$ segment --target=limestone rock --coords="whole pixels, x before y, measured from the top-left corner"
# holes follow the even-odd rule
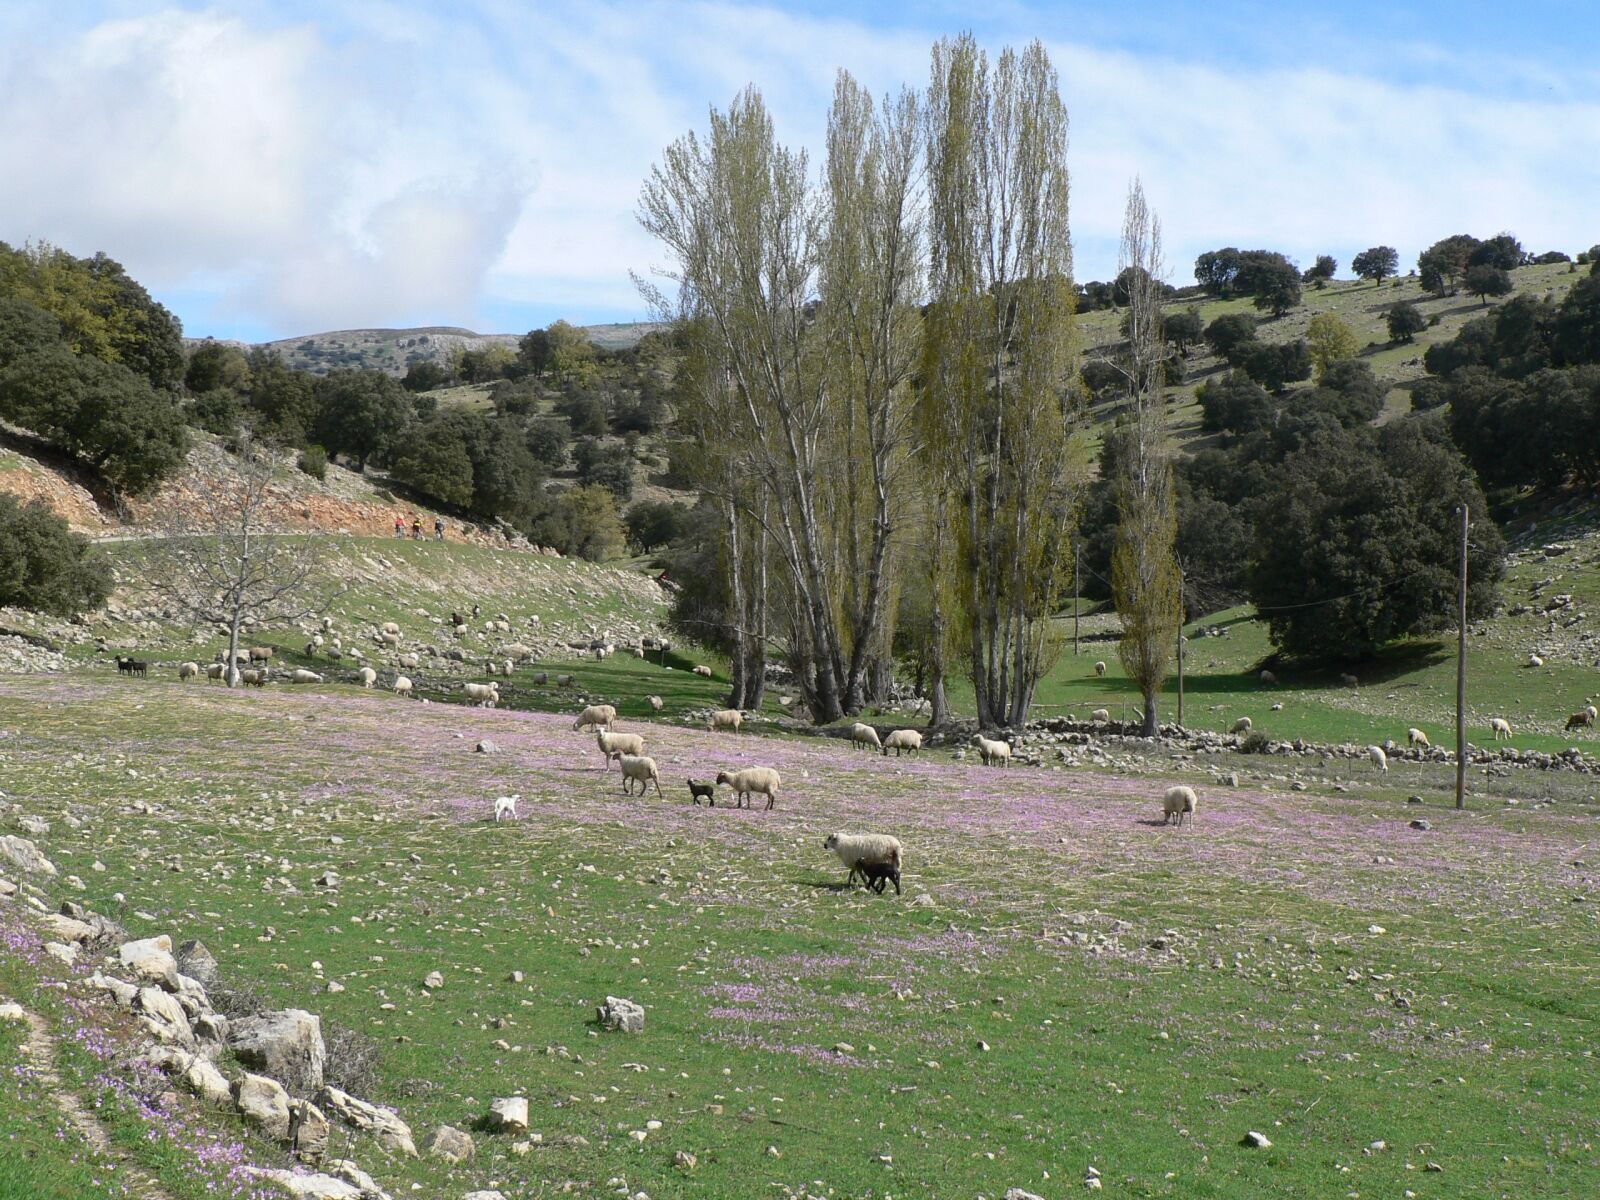
[[[326,1052],[318,1017],[303,1010],[290,1009],[260,1014],[229,1023],[228,1038],[231,1047],[241,1063],[273,1076],[298,1091],[312,1091],[322,1086]]]
[[[477,1190],[466,1194],[462,1200],[506,1200],[504,1194],[497,1190],[490,1189],[486,1190]]]
[[[130,1008],[136,998],[139,990],[137,986],[120,979],[97,972],[85,981],[88,986],[108,992],[120,1007]]]
[[[290,1122],[289,1096],[276,1080],[264,1076],[247,1073],[235,1085],[233,1091],[234,1101],[242,1117],[275,1140],[284,1140],[288,1137]]]
[[[417,1152],[409,1126],[394,1113],[353,1097],[337,1088],[329,1086],[322,1089],[315,1097],[318,1105],[342,1121],[358,1129],[372,1133],[377,1141],[388,1150],[417,1158]]]
[[[490,1128],[496,1131],[516,1135],[527,1131],[529,1115],[528,1100],[524,1097],[510,1097],[493,1100],[488,1120]]]
[[[218,977],[218,962],[202,941],[191,939],[179,945],[175,957],[179,971],[197,982],[203,987],[208,988],[214,985]]]
[[[246,1171],[255,1177],[272,1181],[298,1200],[362,1200],[364,1194],[359,1187],[327,1174],[297,1174],[290,1171],[245,1167]]]
[[[117,952],[118,959],[123,966],[132,970],[138,977],[158,983],[169,991],[176,991],[178,986],[176,961],[171,952],[172,946],[170,937],[165,934],[154,938],[143,939],[122,943]]]
[[[94,927],[87,922],[59,914],[49,914],[43,918],[41,924],[45,935],[63,943],[85,943],[94,936]]]
[[[1270,1148],[1273,1144],[1264,1134],[1253,1130],[1246,1133],[1239,1144],[1248,1148]]]
[[[37,847],[33,842],[27,839],[10,835],[0,836],[0,858],[7,860],[19,870],[31,874],[41,874],[51,878],[57,875],[56,867]]]
[[[192,1045],[193,1037],[188,1022],[188,1018],[182,1007],[174,997],[160,988],[146,986],[139,989],[132,1006],[149,1030],[161,1041],[183,1045]]]
[[[327,1152],[330,1130],[328,1119],[312,1102],[297,1099],[291,1106],[291,1119],[290,1140],[295,1154],[304,1161],[319,1162]]]
[[[441,972],[436,970],[429,973],[424,980],[422,985],[426,988],[436,990],[444,987],[444,979]]]
[[[495,754],[499,753],[499,748],[493,740],[489,739],[483,739],[476,743],[475,752],[486,754]]]
[[[447,1125],[441,1125],[432,1130],[425,1140],[424,1149],[429,1156],[442,1159],[451,1164],[457,1164],[473,1159],[475,1148],[473,1140],[468,1133]]]
[[[1004,1195],[1004,1200],[1042,1200],[1042,1197],[1018,1187],[1008,1189]]]
[[[597,1017],[602,1027],[627,1033],[639,1033],[643,1031],[645,1019],[644,1009],[633,1001],[608,995],[604,1004],[597,1007]]]

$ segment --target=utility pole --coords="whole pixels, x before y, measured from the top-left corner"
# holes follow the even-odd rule
[[[1464,502],[1460,508],[1461,516],[1459,582],[1459,614],[1456,724],[1457,744],[1456,809],[1464,809],[1466,755],[1465,718],[1464,714],[1466,654],[1468,535],[1469,522],[1468,507]]]
[[[1074,605],[1073,609],[1074,623],[1074,652],[1075,658],[1079,653],[1079,605],[1081,570],[1081,548],[1076,538],[1074,538],[1074,552],[1075,556],[1074,573]]]
[[[1180,619],[1177,631],[1177,704],[1176,723],[1181,728],[1184,723],[1184,648],[1185,644],[1183,620],[1184,613],[1183,596],[1183,585],[1184,579],[1181,562],[1179,567],[1180,585],[1179,591]]]

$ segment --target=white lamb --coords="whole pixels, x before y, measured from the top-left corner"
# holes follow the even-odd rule
[[[660,712],[664,707],[664,701],[659,695],[649,695],[647,699],[653,711]]]
[[[377,678],[377,673],[373,668],[367,667],[363,667],[358,673],[358,677],[364,689],[370,689],[374,688]]]
[[[638,756],[644,753],[644,738],[638,734],[611,732],[602,729],[596,732],[597,747],[604,757],[603,770],[609,770],[609,765],[613,758],[620,760],[624,754]]]
[[[1387,757],[1382,747],[1373,745],[1366,748],[1366,753],[1368,758],[1377,770],[1386,772],[1388,770]]]
[[[1408,745],[1414,747],[1431,748],[1431,743],[1425,732],[1416,728],[1409,728],[1407,732]]]
[[[691,671],[694,675],[706,678],[711,678],[713,674],[712,670],[709,666],[701,665],[695,665]]]
[[[908,729],[901,729],[890,732],[883,742],[882,751],[885,757],[892,748],[897,758],[904,752],[914,755],[920,751],[922,744],[922,736],[919,731]]]
[[[882,748],[879,736],[874,728],[866,724],[857,722],[851,725],[848,735],[851,742],[861,749],[876,748]]]
[[[617,720],[617,713],[614,705],[588,705],[576,719],[572,727],[575,731],[591,726],[603,726],[609,729]],[[566,677],[558,677],[559,684]]]
[[[1192,787],[1184,785],[1170,787],[1165,793],[1163,803],[1164,823],[1175,823],[1181,827],[1186,815],[1196,812],[1197,800],[1196,794]]]
[[[728,785],[736,793],[736,807],[743,807],[754,793],[760,793],[767,796],[766,810],[774,807],[781,782],[779,774],[775,769],[766,767],[753,767],[731,773],[719,772],[715,781],[716,785]]]
[[[1494,740],[1511,739],[1514,733],[1508,721],[1504,718],[1495,717],[1489,722],[1493,733]]]
[[[178,672],[178,677],[180,681],[186,681],[199,675],[200,669],[198,663],[191,661],[187,661],[179,665]]]
[[[1097,661],[1094,665],[1094,669],[1097,676],[1103,677],[1106,673],[1107,669],[1107,664],[1103,661]]]
[[[659,796],[662,795],[659,780],[659,775],[655,761],[647,756],[638,756],[624,754],[620,759],[624,791],[632,795],[632,784],[637,781],[640,785],[639,795],[647,794],[649,783],[654,782]]]
[[[983,765],[1002,766],[1009,766],[1012,751],[1009,743],[1003,740],[990,740],[979,734],[974,737]]]
[[[1230,728],[1230,733],[1236,734],[1247,733],[1252,729],[1253,725],[1252,719],[1247,716],[1241,716],[1234,722]]]
[[[825,849],[833,851],[840,861],[848,869],[847,885],[853,883],[858,874],[865,883],[869,880],[862,867],[882,865],[891,868],[886,876],[895,883],[897,894],[900,894],[899,873],[902,861],[902,846],[894,836],[880,834],[852,834],[838,832],[828,835],[823,844]]]
[[[409,697],[413,694],[413,683],[411,679],[404,675],[398,675],[395,679],[392,686],[394,691],[397,695]]]
[[[736,709],[714,710],[710,715],[706,728],[713,731],[722,730],[728,730],[736,733],[740,731],[744,719],[741,711]]]
[[[515,820],[519,818],[516,809],[517,803],[520,798],[520,793],[509,796],[500,796],[495,799],[494,806],[494,818],[496,823],[500,822],[503,818]]]

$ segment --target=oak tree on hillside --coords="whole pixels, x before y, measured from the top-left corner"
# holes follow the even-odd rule
[[[1415,335],[1427,327],[1427,319],[1415,303],[1407,301],[1402,301],[1392,306],[1387,312],[1385,318],[1391,341],[1397,343],[1410,343],[1414,341]]]
[[[1381,286],[1383,280],[1397,274],[1399,261],[1398,252],[1393,246],[1375,246],[1361,252],[1352,259],[1351,268],[1358,278],[1372,280],[1376,286]]]

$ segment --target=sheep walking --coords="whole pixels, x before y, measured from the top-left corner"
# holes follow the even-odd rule
[[[653,711],[660,712],[664,707],[664,701],[659,695],[649,695],[647,699]]]
[[[1506,718],[1494,717],[1490,722],[1494,740],[1511,739],[1513,735],[1512,729]]]
[[[200,669],[198,663],[191,661],[187,661],[179,665],[178,672],[178,676],[179,680],[185,682],[199,675]]]
[[[597,746],[604,757],[603,770],[609,770],[609,765],[613,758],[620,760],[625,755],[641,756],[644,750],[644,738],[637,734],[614,732],[601,730],[596,733]]]
[[[1175,823],[1181,827],[1186,816],[1196,812],[1197,798],[1194,789],[1186,785],[1177,785],[1166,790],[1163,801],[1164,824]]]
[[[572,727],[574,731],[594,726],[603,726],[608,729],[617,721],[617,711],[613,705],[588,705],[577,717]],[[558,683],[562,681],[558,677]]]
[[[1094,665],[1095,674],[1099,677],[1104,677],[1107,671],[1107,664],[1103,661],[1097,661]]]
[[[402,632],[397,622],[389,621],[383,623],[380,627],[380,634],[398,635]]]
[[[687,781],[690,790],[692,802],[698,807],[702,799],[707,800],[710,807],[715,807],[716,783],[700,781],[690,778]]]
[[[707,678],[711,678],[713,674],[712,670],[709,666],[701,665],[697,665],[692,668],[692,673],[697,676]]]
[[[879,736],[874,728],[863,723],[858,722],[851,725],[848,734],[849,740],[859,749],[882,748]]]
[[[498,687],[497,683],[480,684],[468,682],[463,685],[463,691],[466,699],[478,705],[489,707],[496,705],[499,699]]]
[[[984,765],[997,766],[1009,766],[1012,751],[1009,743],[1003,740],[993,740],[985,738],[980,734],[975,736],[974,740]]]
[[[766,767],[753,767],[731,773],[719,772],[716,778],[716,784],[729,786],[736,794],[736,807],[744,807],[755,793],[767,795],[766,811],[774,808],[781,781],[779,774],[775,769]]]
[[[1369,760],[1377,770],[1384,772],[1388,770],[1387,757],[1382,747],[1374,745],[1366,747],[1366,754]]]
[[[822,845],[833,852],[848,869],[847,885],[853,883],[858,874],[869,887],[874,883],[863,868],[870,866],[888,868],[878,878],[876,889],[881,893],[884,879],[894,882],[897,895],[901,894],[900,873],[902,858],[902,844],[893,836],[881,834],[852,834],[836,832],[827,837]]]
[[[1412,747],[1431,748],[1431,743],[1425,732],[1416,728],[1409,728],[1407,732],[1408,745]]]
[[[886,757],[892,748],[897,758],[904,752],[915,756],[922,748],[922,736],[919,731],[908,729],[891,731],[883,741],[882,752]]]
[[[1247,733],[1252,729],[1253,725],[1252,719],[1247,716],[1242,716],[1233,722],[1230,728],[1230,733],[1235,734],[1240,734]]]
[[[631,796],[633,783],[638,782],[640,786],[639,795],[647,794],[649,783],[654,782],[659,797],[662,794],[659,781],[659,775],[655,761],[648,756],[624,754],[619,758],[623,781],[623,790]]]
[[[516,808],[520,795],[498,796],[494,803],[494,819],[497,824],[503,819],[518,819]]]
[[[248,657],[250,662],[266,662],[270,661],[274,654],[274,648],[270,647],[251,647],[248,651]]]
[[[413,693],[414,686],[412,680],[404,675],[397,675],[392,686],[394,693],[399,696],[410,697]]]
[[[736,709],[728,709],[711,712],[706,728],[713,731],[724,730],[739,733],[744,719],[742,712]]]

